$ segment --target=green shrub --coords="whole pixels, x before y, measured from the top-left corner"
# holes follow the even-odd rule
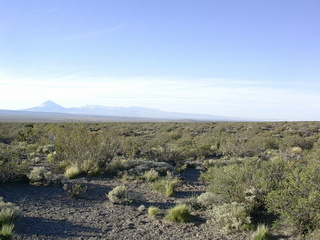
[[[166,216],[165,215],[165,219],[170,221],[177,222],[187,222],[191,220],[192,218],[191,212],[189,207],[185,204],[181,205],[178,205],[168,210],[168,212]]]
[[[2,209],[0,212],[0,226],[6,224],[11,224],[13,222],[14,218],[14,214],[15,214],[13,210],[11,209],[5,208],[7,209]]]
[[[22,158],[26,154],[26,150],[19,145],[9,145],[2,143],[0,143],[0,181],[4,182],[6,181],[10,181],[19,180],[21,177],[26,176],[29,170],[30,163]]]
[[[234,230],[238,231],[242,230],[246,230],[250,225],[251,223],[251,219],[249,215],[249,212],[247,208],[244,204],[235,202],[231,202],[233,203],[228,203],[221,205],[216,206],[212,208],[212,209],[208,211],[209,221],[209,222],[213,222],[219,224],[223,230],[227,231]]]
[[[271,236],[269,228],[265,225],[263,224],[259,224],[257,227],[256,231],[253,233],[252,238],[254,240],[266,240],[270,239]]]
[[[105,151],[105,146],[104,141],[100,135],[87,129],[86,125],[81,123],[74,123],[70,124],[62,124],[56,125],[51,129],[55,137],[54,139],[55,143],[56,153],[54,159],[55,162],[59,164],[65,162],[72,166],[77,166],[82,173],[90,175],[94,175],[100,172],[105,170],[106,165],[109,160],[109,155]]]
[[[13,234],[14,225],[12,224],[5,224],[3,225],[2,226],[0,232],[0,239],[3,240],[11,240],[13,236],[14,232]]]
[[[256,179],[257,187],[258,188],[262,190],[263,192],[267,193],[278,188],[279,184],[284,178],[286,174],[287,171],[291,171],[287,161],[277,155],[276,155],[272,157],[271,157],[269,161],[260,161],[257,166],[254,170],[254,178]]]
[[[253,163],[249,160],[244,163],[236,164],[232,164],[224,166],[216,166],[209,168],[206,173],[201,173],[201,178],[209,183],[207,189],[208,191],[220,196],[224,201],[228,203],[235,202],[245,202],[245,190],[250,187],[253,183],[253,175],[255,171],[254,169],[255,167]]]
[[[153,182],[152,185],[153,189],[166,195],[166,196],[170,196],[174,193],[176,188],[181,185],[181,180],[175,177],[167,177],[165,178],[161,178]]]
[[[20,209],[14,204],[10,202],[5,203],[2,197],[0,197],[0,227],[1,225],[10,224],[14,222],[14,220],[15,220],[22,215],[22,213]]]
[[[269,211],[280,216],[280,220],[290,226],[294,227],[298,233],[302,233],[305,234],[316,229],[320,229],[320,213],[319,209],[320,203],[320,160],[308,162],[306,165],[299,164],[293,165],[291,171],[286,172],[283,180],[279,183],[279,187],[269,193],[266,197],[267,207]]]
[[[160,143],[160,145],[153,147],[145,152],[146,157],[155,161],[163,161],[168,163],[172,165],[183,165],[185,160],[185,158],[184,151],[176,145],[178,144],[170,143]]]
[[[279,184],[285,176],[288,171],[290,171],[291,167],[288,161],[278,158],[268,161],[253,158],[244,160],[244,162],[236,163],[232,163],[228,165],[220,165],[222,166],[215,165],[209,168],[206,173],[201,173],[201,178],[209,183],[206,191],[213,193],[217,198],[221,202],[229,203],[234,202],[242,202],[247,204],[251,212],[265,209],[265,196],[271,191],[278,188]]]
[[[1,226],[0,233],[0,238],[1,240],[12,239],[13,234],[14,222],[17,218],[22,216],[22,213],[20,209],[14,204],[10,202],[5,203],[2,197],[0,197],[0,228]]]
[[[148,214],[151,216],[156,216],[159,212],[159,208],[157,207],[152,206],[148,208]]]

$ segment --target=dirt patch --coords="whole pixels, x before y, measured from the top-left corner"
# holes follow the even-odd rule
[[[0,188],[0,195],[7,201],[15,203],[22,209],[25,216],[16,223],[14,239],[89,239],[198,239],[231,239],[236,240],[249,239],[248,235],[225,235],[211,225],[206,223],[203,213],[193,213],[194,217],[191,223],[173,223],[162,220],[166,210],[178,203],[184,198],[197,195],[205,191],[205,184],[198,180],[201,168],[188,169],[180,175],[184,183],[172,197],[168,197],[153,191],[147,183],[135,181],[123,181],[119,179],[105,177],[87,178],[80,178],[81,182],[89,188],[82,199],[69,199],[62,188],[57,186],[37,186],[15,183],[2,184]],[[129,190],[138,193],[143,196],[142,200],[126,205],[112,205],[104,195],[118,185],[126,185]],[[161,209],[159,216],[155,217],[148,216],[147,210],[148,206],[157,206]]]

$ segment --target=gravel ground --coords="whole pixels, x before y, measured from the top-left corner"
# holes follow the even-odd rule
[[[16,223],[14,240],[42,239],[118,239],[168,239],[189,239],[206,240],[210,239],[231,240],[251,239],[248,234],[227,235],[220,232],[217,227],[207,224],[202,212],[193,213],[194,217],[191,223],[174,223],[162,220],[166,210],[178,203],[184,198],[204,192],[205,188],[204,183],[198,180],[200,169],[187,169],[181,176],[184,183],[172,197],[166,197],[152,190],[147,183],[103,177],[91,178],[82,178],[78,180],[88,187],[88,190],[82,198],[78,199],[68,198],[63,188],[56,186],[37,186],[15,183],[1,184],[0,195],[7,201],[12,202],[19,206],[25,215]],[[143,200],[126,205],[114,205],[109,202],[105,194],[118,185],[126,185],[129,190],[143,195]],[[148,206],[158,206],[161,210],[157,217],[148,216],[147,210]],[[144,210],[138,207],[142,205],[146,206]]]

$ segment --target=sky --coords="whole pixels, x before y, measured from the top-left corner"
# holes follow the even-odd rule
[[[137,106],[176,112],[197,113],[234,117],[296,121],[320,121],[320,0],[100,0],[0,0],[0,109],[16,110],[34,107],[50,99],[63,107],[80,107],[86,105],[98,105],[114,107],[124,107]]]

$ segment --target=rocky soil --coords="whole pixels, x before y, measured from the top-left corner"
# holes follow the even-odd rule
[[[130,239],[185,239],[206,240],[210,239],[223,240],[228,239],[233,240],[250,239],[250,234],[224,234],[217,227],[207,224],[204,212],[194,212],[192,221],[188,223],[175,223],[162,220],[166,210],[188,197],[198,195],[206,190],[204,183],[198,180],[201,168],[188,169],[181,174],[184,183],[172,197],[168,197],[153,191],[147,183],[136,181],[125,181],[119,178],[97,177],[83,178],[76,180],[82,182],[88,189],[81,199],[70,199],[62,188],[56,185],[44,186],[39,186],[17,183],[8,183],[0,185],[0,195],[7,201],[12,202],[19,206],[25,215],[16,223],[14,240],[41,239]],[[144,198],[128,205],[114,205],[109,202],[106,194],[115,187],[120,185],[126,185],[129,190],[141,194]],[[155,217],[148,216],[147,210],[148,206],[157,206],[161,209],[161,213]]]

